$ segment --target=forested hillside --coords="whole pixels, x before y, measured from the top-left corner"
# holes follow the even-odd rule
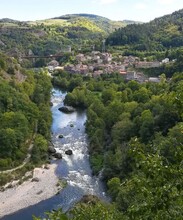
[[[51,83],[49,78],[46,73],[42,71],[35,73],[33,71],[22,69],[15,59],[6,56],[0,53],[0,170],[10,169],[17,166],[22,163],[26,156],[27,155],[29,146],[34,135],[35,139],[34,146],[32,150],[32,161],[35,163],[39,163],[41,159],[47,159],[47,141],[50,137],[51,114],[49,106],[50,100]],[[4,180],[0,178],[1,182]]]
[[[0,32],[1,36],[0,41],[0,50],[5,52],[12,56],[18,57],[30,54],[39,55],[48,55],[57,53],[62,52],[68,49],[68,46],[70,46],[76,50],[83,50],[83,49],[91,51],[95,44],[96,48],[101,50],[101,40],[105,38],[108,34],[118,28],[126,25],[126,22],[118,22],[112,21],[106,18],[94,15],[82,14],[76,15],[67,15],[56,18],[37,21],[22,22],[9,19],[0,19]]]
[[[65,99],[65,104],[87,109],[87,117],[86,130],[89,137],[89,143],[90,159],[94,174],[98,174],[102,171],[103,180],[108,184],[108,192],[112,198],[116,208],[115,210],[111,207],[105,208],[105,206],[98,203],[92,206],[82,206],[75,214],[74,219],[83,219],[78,217],[88,215],[90,219],[94,218],[102,219],[102,212],[107,213],[106,219],[112,219],[117,211],[119,214],[113,219],[179,219],[182,214],[182,183],[183,131],[183,83],[182,72],[173,74],[171,82],[167,82],[164,75],[161,76],[161,82],[157,84],[148,82],[141,84],[134,81],[124,82],[122,77],[116,74],[110,75],[104,75],[100,78],[94,79],[77,76],[72,76],[62,73],[54,79],[54,83],[70,90]]]
[[[138,23],[140,22],[138,22],[125,20],[123,21],[113,21],[109,19],[104,17],[91,14],[69,14],[67,15],[61,16],[54,19],[65,19],[69,21],[71,21],[80,18],[85,18],[91,21],[96,24],[99,28],[107,33],[111,33],[112,32],[116,29],[123,27],[124,27],[129,24]]]
[[[110,35],[107,39],[107,43],[110,45],[117,45],[126,46],[134,50],[143,51],[163,50],[183,46],[183,30],[182,26],[183,20],[183,10],[179,10],[169,15],[154,19],[154,20],[148,23],[140,24],[133,24],[128,26],[124,28],[119,29]]]

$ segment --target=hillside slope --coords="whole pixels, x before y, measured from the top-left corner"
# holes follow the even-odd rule
[[[0,21],[0,36],[1,34],[0,43],[0,50],[7,53],[12,56],[18,57],[26,54],[30,51],[35,55],[45,55],[54,54],[59,52],[69,45],[69,46],[76,47],[81,44],[92,45],[92,42],[105,37],[106,33],[91,21],[84,18],[79,18],[70,22],[63,20],[48,20],[32,22],[15,22],[10,20],[6,20]]]
[[[122,22],[112,21],[106,18],[100,16],[88,14],[73,14],[71,15],[66,15],[55,18],[43,20],[24,22],[17,21],[10,19],[6,18],[0,20],[0,50],[7,53],[12,56],[19,57],[22,55],[25,55],[29,53],[36,55],[46,55],[58,53],[64,50],[69,46],[76,49],[83,47],[87,50],[91,50],[93,45],[98,45],[97,49],[101,49],[101,45],[102,39],[106,38],[113,30],[123,27],[129,22]]]
[[[51,113],[50,110],[50,92],[52,87],[50,79],[47,75],[46,71],[35,72],[32,70],[23,69],[15,58],[9,57],[4,54],[0,53],[0,171],[4,170],[11,169],[27,162],[28,149],[32,151],[31,161],[35,164],[43,160],[47,159],[47,148],[48,144],[47,142],[50,138]],[[8,179],[0,175],[0,185],[3,185]],[[35,137],[35,142],[33,147],[30,148],[30,140],[34,137]],[[36,137],[34,135],[35,131],[35,127],[37,128]],[[40,145],[42,149],[38,149]]]
[[[177,11],[169,15],[154,19],[154,20],[148,23],[140,24],[136,24],[128,25],[127,27],[123,28],[120,29],[111,34],[107,39],[107,43],[110,45],[130,45],[132,49],[141,51],[150,50],[163,50],[169,48],[183,46],[183,9],[178,11]]]
[[[129,23],[125,21],[113,21],[107,18],[100,16],[92,14],[86,14],[82,13],[84,14],[70,14],[58,17],[55,19],[66,19],[68,21],[72,21],[79,18],[84,18],[89,20],[98,26],[99,28],[107,33],[111,33],[112,32],[116,29],[123,27],[124,27]],[[135,21],[130,21],[133,23],[135,23]]]

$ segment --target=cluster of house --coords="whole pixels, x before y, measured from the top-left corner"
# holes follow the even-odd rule
[[[75,60],[76,58],[76,64],[70,64],[63,66],[65,67],[60,67],[58,62],[56,60],[52,60],[48,65],[49,72],[50,71],[59,70],[63,70],[68,72],[72,74],[77,74],[88,75],[94,77],[100,76],[102,74],[110,74],[115,72],[118,73],[124,77],[124,79],[129,80],[135,80],[141,82],[148,80],[142,72],[133,71],[129,71],[130,66],[131,67],[135,67],[135,69],[141,68],[145,68],[158,67],[161,65],[161,62],[156,61],[152,62],[147,62],[146,60],[142,62],[138,57],[130,56],[119,56],[118,58],[119,62],[113,61],[113,59],[112,54],[108,53],[103,53],[96,51],[94,51],[89,54],[80,54],[76,55]],[[166,63],[170,61],[166,58],[162,63]],[[154,82],[159,80],[157,77],[156,81],[154,78]]]

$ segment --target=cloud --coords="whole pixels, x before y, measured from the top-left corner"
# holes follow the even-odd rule
[[[116,2],[119,0],[95,0],[92,2],[96,3],[100,3],[98,4],[104,5],[111,4]]]
[[[146,7],[148,6],[144,3],[137,3],[135,6],[136,9],[141,10],[148,8]]]
[[[163,5],[169,5],[175,3],[176,3],[177,0],[158,0],[158,4],[159,3]]]

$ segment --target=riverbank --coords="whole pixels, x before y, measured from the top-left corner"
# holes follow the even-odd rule
[[[60,189],[59,188],[59,180],[55,173],[56,167],[57,169],[57,164],[52,164],[45,166],[47,167],[41,168],[35,168],[33,172],[33,177],[27,181],[19,185],[12,183],[13,187],[11,188],[7,188],[4,192],[0,192],[0,218],[4,216],[15,212],[19,210],[38,203],[43,200],[50,198],[56,194]]]
[[[64,188],[58,195],[52,196],[48,199],[40,198],[42,201],[37,203],[34,201],[34,205],[26,205],[27,208],[22,209],[7,217],[3,218],[5,220],[32,220],[32,216],[33,212],[37,216],[43,216],[45,211],[61,208],[64,212],[70,209],[85,195],[95,195],[101,199],[107,201],[105,194],[105,187],[98,177],[93,176],[89,161],[88,147],[88,140],[85,131],[85,123],[87,118],[86,111],[76,111],[69,114],[66,114],[58,110],[63,104],[65,93],[63,93],[59,90],[53,88],[51,101],[54,105],[51,107],[52,115],[52,126],[51,128],[52,136],[51,140],[57,152],[62,154],[63,158],[62,160],[57,160],[53,163],[57,163],[56,174],[63,180],[53,183],[49,183],[50,179],[52,179],[50,170],[49,179],[46,176],[46,195],[48,190],[52,190],[55,185],[63,185],[59,188]],[[1,206],[1,200],[0,203],[0,217],[5,212],[9,213],[8,209],[17,204],[25,199],[16,199],[16,197],[20,197],[21,193],[14,196],[14,201],[9,205],[8,197],[3,197],[2,202],[6,200],[8,204]],[[33,189],[33,199],[31,196],[26,199],[34,200],[35,196],[42,196],[35,194],[41,192],[42,189],[36,189],[35,193]],[[64,153],[69,150],[72,150],[73,154],[69,155]],[[57,191],[53,191],[52,195],[57,194]],[[58,138],[62,134],[64,138]],[[28,183],[29,186],[32,183]],[[27,192],[29,194],[29,188]],[[14,193],[12,190],[12,196]],[[24,202],[23,203],[25,208]]]

